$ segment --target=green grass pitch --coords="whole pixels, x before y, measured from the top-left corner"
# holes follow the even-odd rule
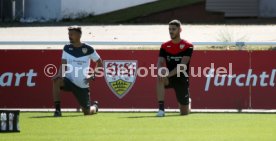
[[[0,141],[44,141],[48,140],[53,141],[163,141],[161,140],[168,141],[276,141],[276,114],[264,114],[212,113],[193,113],[185,117],[178,116],[178,113],[167,113],[166,118],[160,118],[154,117],[156,113],[102,113],[92,116],[84,116],[80,113],[73,112],[71,113],[63,113],[63,118],[53,118],[52,113],[44,112],[46,113],[21,112],[20,117],[20,133],[0,133]]]

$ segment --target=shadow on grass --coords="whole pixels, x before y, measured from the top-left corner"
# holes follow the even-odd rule
[[[20,132],[21,131],[11,132],[7,132],[1,131],[0,134],[19,134]]]
[[[255,114],[256,116],[256,114],[260,115],[258,114],[263,115],[276,114],[276,112],[197,112],[193,113],[190,113],[194,115],[207,114],[211,114],[209,115],[214,114],[225,114],[223,115],[230,114],[238,114],[236,115],[242,114],[246,115],[247,114]]]
[[[156,117],[156,116],[154,113],[153,115],[141,116],[136,116],[122,117],[123,118],[135,119],[144,118],[163,118],[161,117]],[[165,117],[182,117],[178,114],[168,114],[170,115],[166,115]],[[185,117],[184,115],[183,117]]]
[[[38,118],[36,119],[43,118],[62,118],[75,117],[80,117],[85,115],[64,115],[61,117],[57,117],[46,115],[48,116],[33,116],[29,118]]]

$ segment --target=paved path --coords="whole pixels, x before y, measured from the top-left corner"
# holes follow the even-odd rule
[[[276,41],[276,25],[183,25],[182,37],[192,42],[213,42],[222,41],[225,39],[230,39],[233,41],[242,41],[265,42],[269,42]],[[168,29],[168,25],[118,25],[116,26],[83,26],[83,36],[82,40],[87,41],[124,41],[147,42],[147,41],[160,42],[165,41],[169,39]],[[57,26],[55,27],[22,27],[0,28],[0,34],[1,36],[0,41],[68,41],[67,32],[67,27],[63,26]]]

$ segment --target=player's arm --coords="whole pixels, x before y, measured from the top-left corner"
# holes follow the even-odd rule
[[[88,78],[84,80],[86,82],[84,83],[89,83],[91,81],[95,79],[96,72],[97,74],[99,69],[100,71],[100,68],[104,67],[103,66],[102,59],[100,58],[96,61],[95,62],[95,66],[94,71],[95,69],[94,73],[95,74],[93,74]]]
[[[165,50],[163,48],[163,44],[160,49],[159,54],[157,65],[157,70],[158,70],[163,67],[166,67],[166,56],[167,54]],[[160,81],[165,78],[161,77],[158,75],[158,78]],[[162,71],[164,72],[161,72],[163,76],[164,75],[166,74],[166,71]]]
[[[89,83],[91,81],[95,79],[96,72],[97,74],[98,72],[102,67],[103,69],[103,64],[102,60],[99,55],[96,51],[95,49],[94,52],[90,55],[90,59],[92,59],[95,63],[94,74],[93,74],[88,78],[84,80],[86,82],[84,83]]]
[[[183,55],[180,65],[186,65],[186,67],[188,67],[187,66],[190,61],[193,51],[193,45],[189,43],[188,44],[189,47],[186,51],[182,52],[182,56]],[[169,73],[168,77],[173,77],[171,76],[177,75],[177,67],[175,68]],[[182,70],[183,70],[188,68],[180,68]]]
[[[163,67],[165,67],[165,58],[164,57],[160,57],[159,55],[157,63],[157,70],[158,70]],[[160,78],[159,75],[158,78]],[[163,73],[162,71],[161,73]],[[165,72],[164,71],[164,73],[165,73]]]
[[[54,80],[58,78],[61,78],[65,76],[64,74],[67,68],[66,69],[67,61],[67,54],[65,50],[66,49],[66,45],[65,45],[62,52],[61,66],[59,68],[57,74],[51,79]],[[62,70],[64,65],[64,68],[65,66],[64,70]]]
[[[62,65],[60,66],[58,74],[62,77],[66,76],[65,75],[65,71],[67,70],[67,60],[66,59],[62,59]],[[65,67],[63,71],[62,68],[64,67]]]
[[[95,62],[95,66],[94,71],[95,69],[95,74],[94,75],[96,75],[96,73],[100,73],[98,72],[102,67],[103,69],[103,64],[102,60],[100,56],[95,49],[93,54],[91,54],[90,58]]]
[[[95,69],[100,68],[102,68],[103,67],[103,63],[101,58],[100,58],[95,62],[95,64],[96,62]]]
[[[191,57],[187,56],[183,56],[180,64],[183,65],[181,64],[186,65],[189,63]],[[171,77],[175,75],[177,75],[177,67],[175,68],[171,71],[170,71],[168,76],[166,77]],[[184,68],[180,69],[183,70],[183,69]]]
[[[57,74],[51,79],[54,80],[58,78],[62,78],[64,75],[65,71],[63,71],[62,72],[62,67],[65,66],[65,70],[66,70],[67,59],[66,61],[66,59],[62,59],[61,61],[61,65],[58,70]]]
[[[96,61],[95,62],[95,66],[94,70],[95,70],[93,77],[94,77],[96,76],[94,75],[99,75],[100,72],[98,72],[104,70],[103,69],[103,63],[101,58],[100,58]],[[101,69],[102,69],[103,70],[101,70]],[[93,79],[94,79],[95,78],[93,78]]]
[[[158,57],[157,65],[157,69],[162,68],[160,67],[165,67],[165,58],[163,57]]]

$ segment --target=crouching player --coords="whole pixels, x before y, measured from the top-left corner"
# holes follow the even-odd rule
[[[89,83],[94,77],[88,75],[88,71],[84,71],[89,69],[91,60],[96,61],[96,67],[102,67],[102,61],[95,49],[89,45],[84,43],[80,41],[82,33],[81,27],[78,26],[68,27],[68,32],[69,36],[70,44],[64,46],[62,57],[62,66],[60,69],[58,74],[52,78],[53,82],[53,95],[55,107],[54,117],[58,117],[62,116],[61,109],[60,90],[72,92],[75,97],[80,105],[85,116],[86,115],[90,115],[98,113],[98,102],[91,103],[90,96]]]
[[[166,71],[161,71],[161,75],[158,76],[157,85],[157,97],[159,105],[159,110],[156,117],[165,117],[164,100],[165,88],[174,88],[179,105],[181,115],[188,115],[190,110],[189,108],[190,101],[189,103],[190,98],[189,91],[189,81],[188,77],[189,71],[189,63],[192,55],[193,49],[193,45],[185,40],[181,39],[180,34],[182,30],[181,27],[181,22],[177,20],[174,20],[169,23],[169,31],[171,40],[167,42],[162,44],[159,55],[157,67],[158,67],[158,70],[163,67],[165,67],[170,71],[165,76]],[[177,72],[179,67],[182,72]],[[183,71],[185,68],[186,70],[183,74]],[[176,74],[180,74],[179,76]]]

